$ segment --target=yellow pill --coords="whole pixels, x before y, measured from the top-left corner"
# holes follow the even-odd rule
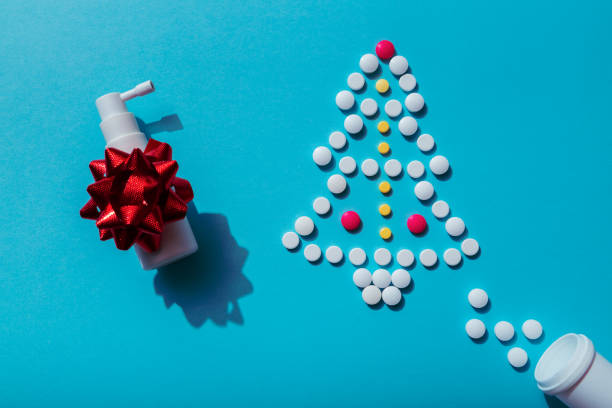
[[[375,88],[376,86],[376,90],[380,93],[383,94],[389,90],[389,84],[387,80],[383,79],[379,79],[376,83]]]
[[[379,233],[382,239],[387,240],[392,237],[392,233],[390,229],[386,227],[382,227],[384,228],[381,228]]]
[[[383,134],[389,131],[390,127],[388,123],[388,122],[384,121],[380,121],[377,126],[378,131]]]
[[[385,181],[384,181],[379,184],[379,191],[380,189],[381,193],[386,194],[391,191],[391,186],[389,182]]]
[[[381,142],[378,146],[378,152],[384,155],[390,152],[390,148],[389,144],[385,142]]]
[[[391,213],[391,207],[387,204],[383,204],[379,206],[379,212],[382,216],[386,217],[390,215]]]

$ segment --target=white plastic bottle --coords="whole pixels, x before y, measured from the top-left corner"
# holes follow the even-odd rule
[[[581,334],[570,333],[561,337],[551,344],[541,357],[536,366],[534,375],[539,388],[547,394],[556,396],[571,408],[612,408],[612,364],[602,356],[596,352],[590,339]]]
[[[113,92],[102,96],[97,99],[96,104],[101,120],[100,126],[108,147],[116,148],[130,154],[134,148],[139,148],[144,151],[147,144],[147,138],[140,130],[133,114],[126,109],[125,101],[130,99],[148,94],[155,90],[152,81],[146,81],[123,93]],[[160,250],[149,253],[135,244],[135,250],[140,260],[142,267],[146,270],[158,268],[187,256],[197,251],[198,246],[188,220],[185,218],[177,221],[165,224],[161,237]]]

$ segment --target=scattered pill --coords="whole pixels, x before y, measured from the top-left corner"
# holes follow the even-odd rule
[[[423,163],[417,160],[412,160],[407,166],[407,172],[411,178],[416,179],[422,177],[424,173],[425,169]]]
[[[471,319],[466,323],[465,328],[466,332],[469,337],[476,340],[481,338],[485,335],[486,329],[484,324],[481,320],[477,319]]]
[[[382,298],[383,302],[389,306],[395,306],[401,302],[402,296],[400,291],[397,287],[389,286],[382,290]]]
[[[322,167],[327,165],[331,162],[332,158],[332,154],[330,150],[326,147],[322,146],[318,146],[320,147],[315,148],[313,152],[313,156],[312,156],[314,161],[317,165]]]
[[[404,269],[397,269],[392,273],[391,277],[391,281],[394,286],[401,289],[405,288],[409,286],[411,282],[411,277],[408,271]]]
[[[314,262],[318,261],[321,257],[322,253],[320,247],[315,244],[310,244],[305,247],[304,251],[304,255],[306,259],[310,262]]]
[[[402,106],[401,102],[395,99],[390,99],[385,105],[385,112],[389,117],[394,118],[398,116],[402,113]]]
[[[343,260],[343,253],[340,247],[333,245],[329,246],[326,250],[325,256],[329,263],[336,264]]]
[[[342,176],[338,174],[334,174],[328,178],[327,185],[328,189],[334,194],[340,194],[346,190],[347,184],[346,179]]]
[[[347,79],[347,85],[354,91],[358,91],[362,89],[364,87],[365,83],[365,79],[362,74],[355,72],[351,74],[350,74]]]
[[[386,217],[390,215],[391,213],[391,207],[387,204],[381,204],[379,207],[379,213],[384,217]]]
[[[378,68],[379,64],[378,60],[376,56],[372,54],[364,54],[360,59],[359,64],[360,68],[363,72],[367,74],[371,74],[375,72]]]
[[[447,158],[440,155],[438,155],[433,157],[430,161],[429,166],[431,170],[434,174],[439,176],[445,174],[448,170],[450,166]]]
[[[494,328],[494,332],[496,336],[499,340],[503,342],[511,340],[514,336],[514,330],[513,325],[506,321],[501,321],[496,324]]]
[[[357,163],[356,163],[355,159],[349,156],[346,156],[341,159],[340,159],[338,167],[342,173],[346,174],[347,175],[354,173],[357,167]]]
[[[399,81],[399,85],[402,90],[406,92],[411,92],[416,86],[416,78],[411,74],[405,74],[400,77]]]
[[[478,309],[484,308],[488,303],[488,296],[484,289],[476,288],[471,290],[468,294],[468,301],[473,308]]]
[[[356,286],[360,288],[364,288],[371,284],[372,280],[372,276],[371,274],[367,269],[363,268],[356,269],[353,275],[353,281]]]
[[[398,128],[401,134],[405,136],[411,136],[415,134],[418,129],[418,124],[416,120],[410,116],[405,116],[400,120],[398,124]]]
[[[407,60],[404,56],[397,55],[390,60],[389,64],[389,68],[392,73],[397,76],[403,75],[408,69],[409,65]]]
[[[397,177],[401,174],[402,170],[402,164],[396,159],[391,159],[386,162],[384,166],[384,170],[387,175],[392,178]]]
[[[291,232],[286,232],[282,237],[282,243],[285,248],[289,250],[292,250],[298,247],[300,243],[300,240],[298,236],[295,232],[289,231]]]
[[[515,368],[521,368],[526,365],[528,361],[528,357],[527,352],[523,349],[519,347],[514,347],[509,350],[507,354],[507,358],[510,364]]]
[[[388,194],[391,190],[391,186],[389,182],[387,181],[382,181],[379,185],[379,189],[381,193],[386,194]]]
[[[300,216],[295,222],[294,227],[296,232],[302,236],[308,236],[314,231],[315,225],[313,221],[310,217],[304,216]]]
[[[346,131],[351,134],[356,134],[360,132],[362,130],[363,126],[363,120],[359,116],[355,114],[351,114],[346,117],[344,122],[344,126]]]
[[[349,256],[349,260],[354,266],[359,266],[364,264],[367,258],[367,256],[365,252],[362,248],[353,248],[349,253],[348,258]]]
[[[342,110],[347,110],[353,107],[355,102],[355,99],[353,95],[350,91],[343,90],[343,91],[338,92],[335,99],[337,107]]]
[[[429,134],[423,134],[418,137],[417,142],[417,146],[420,150],[424,152],[428,152],[430,151],[434,148],[435,144],[434,138]]]
[[[335,150],[339,150],[344,148],[347,142],[346,136],[341,132],[337,131],[335,131],[330,134],[329,139],[329,143]]]
[[[390,251],[385,248],[380,248],[375,251],[374,255],[374,259],[377,264],[382,266],[386,266],[387,265],[391,262],[392,258]]]
[[[405,249],[401,249],[396,255],[396,257],[398,264],[405,268],[410,266],[414,263],[414,259],[415,259],[414,255],[411,250]]]
[[[443,258],[446,264],[452,267],[456,266],[460,264],[462,259],[460,251],[454,248],[448,248],[443,254]]]
[[[388,123],[389,122],[382,120],[384,121],[380,121],[377,125],[377,128],[380,133],[383,134],[387,133],[389,131],[390,127]]]
[[[422,109],[423,109],[425,103],[424,99],[421,94],[414,92],[416,93],[411,93],[406,96],[404,103],[409,112],[414,112],[412,113],[418,112]]]
[[[407,226],[411,233],[416,234],[420,234],[424,232],[427,228],[427,223],[425,219],[422,215],[418,214],[413,214],[408,217],[407,222]]]
[[[447,232],[450,236],[457,237],[463,234],[465,230],[465,226],[464,222],[461,218],[457,217],[451,217],[446,221],[445,226]]]
[[[392,236],[392,232],[388,227],[384,227],[380,229],[379,234],[382,239],[387,240],[391,238]]]
[[[378,163],[375,160],[367,158],[369,159],[364,160],[361,165],[361,169],[364,175],[368,177],[372,177],[376,175],[378,173],[379,169]]]
[[[359,228],[361,224],[361,220],[359,214],[354,211],[347,211],[342,214],[341,219],[341,223],[344,228],[348,231],[354,231]]]
[[[461,249],[466,256],[473,256],[477,254],[479,250],[479,245],[477,241],[472,238],[468,238],[463,241],[461,245]]]
[[[375,51],[379,58],[385,60],[391,58],[395,54],[395,50],[394,46],[390,41],[386,40],[381,40],[376,46]]]
[[[375,305],[379,303],[382,297],[381,292],[379,288],[373,285],[368,285],[370,286],[365,287],[362,292],[362,297],[365,303],[369,305]]]
[[[391,277],[390,273],[386,270],[384,269],[377,269],[372,275],[372,283],[376,286],[381,289],[383,289],[389,286],[391,282]]]
[[[380,79],[376,82],[375,86],[376,90],[381,94],[382,94],[386,93],[389,89],[389,84],[387,80],[385,79]]]
[[[448,203],[443,200],[437,200],[432,206],[432,212],[435,217],[440,219],[444,218],[449,215],[450,209]]]
[[[430,182],[426,181],[421,181],[416,184],[414,188],[414,192],[418,199],[424,201],[428,200],[432,198],[434,194],[434,187]]]
[[[389,153],[390,149],[390,147],[388,143],[386,142],[380,142],[377,148],[380,154],[385,155]]]
[[[543,330],[541,323],[536,320],[532,319],[528,319],[523,323],[522,327],[522,331],[525,337],[530,340],[536,340],[542,336]]]
[[[430,267],[434,266],[437,262],[437,258],[438,259],[436,254],[433,250],[429,249],[424,249],[426,250],[421,251],[419,255],[420,262],[426,267]]]
[[[360,107],[362,113],[366,116],[371,117],[369,116],[373,116],[377,113],[378,109],[378,106],[375,100],[371,98],[366,98],[361,102]]]
[[[319,197],[314,200],[313,205],[313,210],[319,215],[323,215],[327,214],[330,210],[331,208],[331,204],[329,200],[327,198],[323,197]]]

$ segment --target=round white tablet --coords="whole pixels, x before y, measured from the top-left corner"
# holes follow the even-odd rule
[[[396,159],[389,159],[384,165],[384,170],[387,175],[392,178],[400,175],[402,171],[402,164]]]
[[[358,115],[354,114],[350,114],[345,118],[344,125],[346,131],[351,134],[356,134],[360,132],[362,130],[363,126],[363,120]]]
[[[406,249],[402,249],[396,254],[396,258],[399,265],[403,267],[407,267],[411,266],[414,262],[414,255],[411,250]]]
[[[457,237],[463,234],[465,230],[465,223],[461,218],[457,217],[452,217],[447,220],[445,224],[445,228],[447,232],[450,236]]]
[[[398,124],[398,128],[401,134],[405,136],[411,136],[415,134],[418,128],[417,120],[410,116],[405,116],[400,120]]]
[[[414,113],[419,111],[423,108],[425,103],[424,99],[421,94],[415,92],[407,95],[404,102],[405,105],[408,110],[409,111]]]
[[[327,248],[325,254],[326,258],[330,263],[335,264],[339,263],[343,258],[343,253],[340,247],[333,245]]]
[[[299,234],[303,236],[308,236],[314,231],[315,225],[313,221],[310,217],[305,216],[301,216],[296,220],[294,225],[295,231]]]
[[[345,147],[347,141],[346,137],[343,133],[338,131],[335,131],[330,134],[329,139],[329,143],[334,149],[339,150]]]
[[[369,177],[373,177],[374,176],[378,173],[379,169],[378,163],[374,160],[369,158],[362,162],[361,167],[363,174]]]
[[[461,255],[460,251],[454,248],[449,248],[444,252],[443,257],[444,260],[447,265],[452,266],[456,266],[460,264],[462,258]]]
[[[461,245],[461,249],[466,256],[473,256],[477,254],[479,250],[479,245],[477,241],[472,238],[468,238],[463,241]]]
[[[285,248],[289,250],[292,250],[298,247],[300,240],[298,236],[295,232],[290,231],[285,233],[282,238],[282,243]]]
[[[306,259],[310,262],[314,262],[318,261],[321,257],[322,253],[320,247],[315,244],[310,244],[305,247],[304,251],[304,255]]]
[[[484,324],[481,320],[477,319],[471,319],[466,323],[465,328],[467,334],[470,338],[475,339],[480,339],[485,335],[486,329]]]
[[[369,305],[375,305],[380,302],[382,296],[379,288],[373,285],[368,285],[370,286],[365,287],[362,292],[362,297],[365,303]]]
[[[392,258],[390,251],[385,248],[380,248],[375,251],[374,255],[374,259],[377,264],[383,266],[387,265],[391,262]]]
[[[356,269],[353,275],[353,281],[356,286],[360,288],[364,288],[371,284],[372,280],[372,276],[371,274],[367,269],[363,268]]]
[[[472,307],[476,309],[480,309],[486,306],[488,302],[488,296],[484,289],[476,288],[471,290],[468,294],[468,301]]]
[[[433,197],[434,193],[434,188],[432,184],[427,181],[421,181],[416,184],[414,188],[414,192],[418,199],[423,201],[428,200]]]
[[[407,172],[410,177],[414,179],[420,178],[424,173],[425,169],[423,163],[417,160],[412,160],[407,166]]]
[[[532,319],[528,319],[523,323],[522,327],[522,331],[526,338],[530,340],[536,340],[542,336],[543,330],[541,323],[536,320]]]
[[[416,78],[411,74],[405,74],[400,77],[399,81],[399,85],[402,90],[406,92],[411,92],[416,86]]]
[[[360,59],[359,65],[361,69],[364,73],[369,74],[373,73],[377,70],[379,65],[378,58],[373,54],[368,53],[362,56]]]
[[[381,289],[385,288],[389,286],[391,282],[391,275],[387,270],[383,269],[377,269],[372,275],[372,281],[374,285]]]
[[[400,101],[394,99],[390,99],[385,105],[385,112],[389,117],[394,118],[398,116],[402,113],[402,106]]]
[[[432,172],[436,175],[442,175],[446,173],[448,171],[449,167],[449,162],[447,158],[443,156],[439,155],[433,157],[430,161],[429,166]]]
[[[312,156],[315,163],[319,166],[325,166],[331,162],[332,158],[332,154],[330,150],[326,147],[322,146],[318,146],[320,147],[315,148],[313,152],[313,156]]]
[[[362,248],[353,248],[349,253],[348,258],[349,256],[349,260],[354,266],[359,266],[364,264],[367,258],[367,256],[365,252]]]
[[[351,174],[356,170],[357,166],[355,159],[349,156],[346,156],[339,160],[339,168],[341,172],[347,175]]]
[[[378,106],[375,100],[371,98],[365,98],[361,103],[360,107],[361,111],[364,115],[369,117],[374,115],[376,114],[378,110]]]
[[[434,138],[429,134],[421,134],[417,139],[417,146],[420,150],[424,152],[428,152],[432,150],[434,148],[435,144]]]
[[[343,91],[338,92],[335,99],[337,107],[342,110],[347,110],[353,107],[354,103],[355,103],[355,99],[353,95],[350,91],[343,90]]]
[[[397,287],[391,286],[387,286],[389,287],[384,288],[382,292],[382,301],[389,306],[394,306],[400,303],[402,296],[400,291]]]
[[[444,218],[449,215],[450,209],[448,203],[442,200],[437,200],[432,206],[432,212],[435,217],[440,219]]]
[[[390,60],[389,64],[389,68],[392,73],[397,76],[403,75],[408,69],[409,65],[407,60],[404,56],[396,55]]]
[[[327,186],[330,191],[334,194],[340,194],[345,191],[346,187],[347,187],[347,183],[344,177],[340,175],[336,174],[330,176],[327,182]]]
[[[503,342],[511,340],[514,336],[514,330],[513,325],[506,321],[501,321],[496,324],[494,328],[494,332],[496,336],[499,340]]]
[[[438,259],[436,254],[433,250],[429,249],[424,249],[426,250],[421,251],[419,255],[420,262],[426,267],[430,267],[434,266],[437,262],[437,258]]]
[[[324,215],[328,213],[331,208],[331,206],[330,202],[327,198],[323,197],[319,197],[314,200],[313,204],[313,208],[315,212],[319,215]]]
[[[391,277],[391,281],[394,286],[401,289],[409,286],[411,281],[411,277],[409,273],[409,272],[404,269],[397,269],[392,273]]]
[[[362,74],[355,72],[349,75],[347,79],[347,85],[354,91],[358,91],[362,89],[365,84],[365,79]]]
[[[509,350],[507,354],[507,358],[510,364],[515,368],[522,368],[527,364],[528,360],[528,356],[525,350],[519,347],[514,347]]]

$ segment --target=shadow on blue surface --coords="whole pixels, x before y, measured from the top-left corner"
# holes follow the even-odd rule
[[[545,394],[544,396],[546,403],[547,404],[549,408],[568,408],[566,405],[557,398],[553,396],[550,396]]]

